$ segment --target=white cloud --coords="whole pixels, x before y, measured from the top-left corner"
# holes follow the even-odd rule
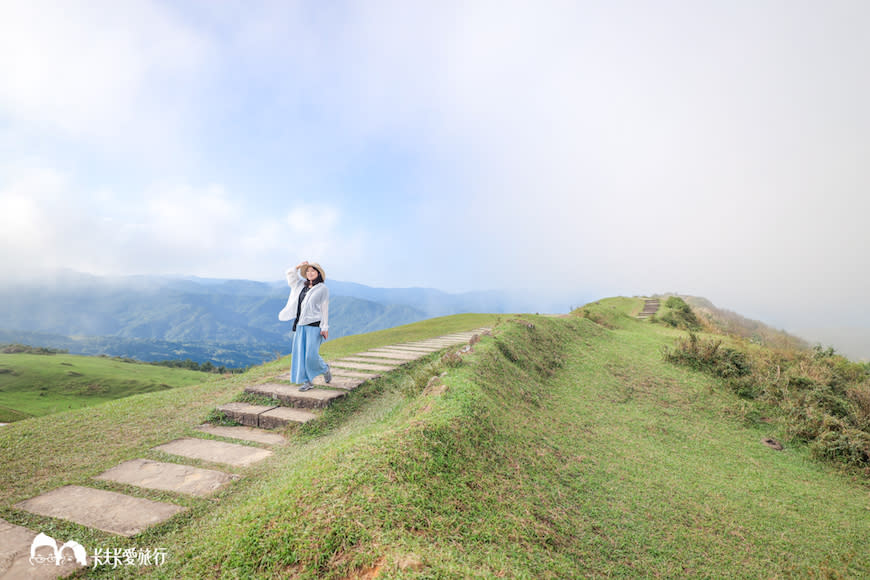
[[[46,213],[56,206],[63,199],[61,195],[65,181],[63,176],[53,171],[28,169],[0,190],[0,244],[3,248],[0,279],[11,279],[34,274],[40,263],[48,262],[51,267],[57,266],[53,262],[54,246],[56,242],[52,221]],[[58,218],[62,217],[56,212],[52,212]]]
[[[333,273],[343,272],[353,276],[371,250],[372,238],[344,220],[336,208],[323,204],[302,203],[282,208],[263,208],[259,212],[222,186],[155,185],[136,195],[123,195],[105,189],[92,193],[75,184],[68,176],[51,169],[35,167],[9,169],[15,176],[0,184],[0,241],[5,249],[0,259],[1,280],[7,281],[60,267],[101,274],[182,274],[259,279],[280,279],[285,269],[304,259],[319,261]]]
[[[858,313],[870,287],[862,253],[870,241],[864,222],[869,209],[870,78],[860,57],[869,50],[862,24],[870,15],[867,3],[805,4],[783,11],[780,3],[612,2],[453,2],[401,4],[375,1],[337,6],[327,3],[262,2],[250,5],[211,3],[172,12],[174,5],[141,2],[61,4],[9,3],[0,28],[0,110],[14,122],[61,131],[72,140],[171,156],[173,146],[208,168],[200,175],[151,176],[127,183],[92,175],[62,176],[53,198],[21,195],[23,185],[0,184],[7,208],[44,231],[30,236],[34,248],[59,247],[66,260],[87,255],[102,268],[266,277],[302,259],[320,260],[334,277],[384,285],[427,285],[453,290],[496,287],[542,289],[528,265],[538,263],[547,274],[547,292],[639,293],[675,290],[705,295],[721,305],[758,318]],[[366,195],[367,216],[350,215],[347,198]],[[98,184],[103,196],[72,183],[76,178]],[[74,224],[87,233],[63,245]],[[91,236],[121,241],[113,245],[87,241]],[[8,236],[26,229],[9,221]],[[80,171],[100,173],[99,162]]]
[[[206,38],[174,17],[164,4],[139,0],[130,0],[122,3],[100,0],[25,0],[4,2],[0,28],[0,115],[5,114],[14,123],[27,124],[95,144],[109,150],[120,148],[155,154],[170,147],[181,137],[194,101],[192,92],[210,70],[213,49]]]
[[[144,195],[141,218],[144,222],[131,224],[134,230],[142,229],[144,234],[169,249],[193,255],[219,250],[223,244],[233,238],[235,232],[245,219],[245,209],[238,199],[231,199],[221,186],[213,185],[199,188],[184,186],[154,187]]]
[[[331,232],[336,225],[338,221],[339,214],[336,208],[320,204],[303,204],[295,207],[288,213],[286,221],[294,231],[304,235],[312,235],[324,232]]]
[[[651,292],[672,289],[721,295],[748,307],[796,315],[823,295],[856,308],[858,296],[870,292],[870,275],[859,267],[862,249],[870,246],[870,228],[866,228],[870,174],[865,160],[868,152],[870,77],[856,55],[867,49],[858,23],[868,9],[858,4],[795,9],[785,21],[771,18],[779,10],[774,3],[715,7],[690,3],[593,5],[559,3],[536,5],[472,3],[431,20],[445,26],[418,27],[424,8],[409,17],[377,3],[352,36],[363,44],[333,47],[361,53],[348,94],[384,93],[385,99],[364,99],[366,120],[386,118],[395,102],[408,103],[399,118],[441,152],[454,150],[453,166],[463,172],[457,203],[430,203],[429,221],[442,223],[449,232],[442,256],[484,284],[540,286],[538,281],[524,275],[530,262],[540,263],[561,288],[581,288],[596,285],[620,292]],[[421,34],[406,43],[411,30]],[[449,242],[453,235],[466,246]]]

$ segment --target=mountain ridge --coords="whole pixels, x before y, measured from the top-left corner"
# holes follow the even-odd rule
[[[118,277],[104,277],[66,270],[38,282],[8,283],[0,289],[0,340],[67,349],[72,354],[105,354],[149,361],[179,358],[234,367],[258,364],[290,351],[290,326],[277,320],[277,314],[286,302],[289,290],[285,281],[267,282],[233,279],[141,275]],[[508,299],[503,292],[476,292],[452,294],[430,288],[376,288],[349,282],[330,280],[330,338],[370,332],[440,316],[478,311],[504,312]]]

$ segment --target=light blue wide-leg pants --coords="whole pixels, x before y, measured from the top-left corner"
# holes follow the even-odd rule
[[[300,384],[310,381],[327,370],[327,365],[319,353],[319,348],[323,341],[320,328],[315,326],[307,326],[299,325],[294,333],[292,344],[291,379],[293,383]]]

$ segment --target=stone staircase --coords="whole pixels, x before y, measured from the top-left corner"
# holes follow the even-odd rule
[[[645,304],[643,310],[636,316],[640,319],[645,319],[657,313],[660,306],[660,302],[659,299],[646,299]]]
[[[126,461],[94,477],[95,480],[196,497],[207,497],[243,475],[225,470],[242,470],[273,455],[272,447],[286,442],[284,435],[268,430],[292,424],[301,424],[313,419],[335,400],[347,396],[362,383],[440,350],[470,342],[474,335],[488,333],[489,329],[481,328],[473,331],[454,333],[432,339],[375,348],[328,362],[333,376],[331,383],[326,386],[321,375],[315,382],[316,388],[303,392],[289,382],[289,373],[277,376],[272,381],[246,387],[245,392],[270,399],[273,404],[262,405],[234,402],[218,407],[224,415],[238,422],[240,426],[200,425],[193,430],[208,437],[184,437],[153,447],[156,457],[166,454],[172,457],[171,462],[145,458]],[[67,485],[15,504],[14,508],[42,516],[62,519],[120,536],[131,537],[188,509],[169,501],[155,501],[94,487]],[[87,550],[87,562],[73,559],[71,548],[64,551],[65,560],[62,565],[55,565],[56,549],[49,544],[33,548],[46,540],[35,532],[0,519],[0,580],[26,578],[56,578],[71,574],[78,568],[94,565],[94,549]],[[47,537],[59,548],[71,539]],[[184,460],[192,460],[197,466],[184,464]],[[30,561],[34,552],[38,557],[35,564]],[[206,462],[210,468],[200,467],[198,462]]]
[[[275,381],[245,387],[244,392],[273,400],[271,405],[260,405],[237,402],[229,403],[217,408],[227,417],[247,426],[271,429],[293,423],[304,423],[317,417],[318,411],[327,407],[334,401],[343,397],[363,383],[439,350],[469,342],[474,335],[487,331],[485,328],[467,332],[455,333],[432,339],[405,343],[387,347],[374,348],[367,351],[328,361],[332,374],[332,381],[327,385],[321,375],[314,380],[315,388],[304,392],[290,383],[289,373],[277,376]]]

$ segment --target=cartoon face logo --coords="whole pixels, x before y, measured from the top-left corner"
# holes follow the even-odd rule
[[[31,553],[30,560],[31,565],[40,564],[52,561],[58,566],[68,560],[63,551],[69,548],[72,552],[72,557],[69,561],[75,560],[82,565],[87,565],[87,553],[84,547],[76,541],[68,541],[59,547],[56,541],[52,538],[44,533],[40,533],[34,538],[30,552]],[[48,556],[43,556],[37,555],[37,549],[46,547],[51,548],[52,554]]]

